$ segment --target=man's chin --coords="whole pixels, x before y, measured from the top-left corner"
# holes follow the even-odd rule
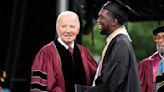
[[[100,30],[99,31],[101,35],[106,35],[106,33],[104,31]]]
[[[164,53],[164,47],[158,47],[158,50],[162,53]]]

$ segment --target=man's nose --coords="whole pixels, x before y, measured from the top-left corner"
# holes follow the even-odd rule
[[[69,27],[67,27],[66,30],[66,32],[70,33],[72,29]]]
[[[98,16],[97,21],[99,24],[100,19]]]

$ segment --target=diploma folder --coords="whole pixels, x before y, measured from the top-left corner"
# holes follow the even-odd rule
[[[75,84],[75,92],[86,92],[84,91],[90,88],[92,88],[92,86],[81,85],[79,84]]]

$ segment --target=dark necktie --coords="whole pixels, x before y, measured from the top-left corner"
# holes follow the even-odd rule
[[[69,47],[68,49],[71,55],[72,60],[73,62],[73,48]]]

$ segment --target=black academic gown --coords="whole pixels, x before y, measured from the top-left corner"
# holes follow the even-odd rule
[[[105,57],[103,61],[103,64],[101,73],[102,75],[98,77],[98,78],[96,81],[96,86],[91,88],[91,89],[86,90],[85,92],[140,92],[139,76],[138,75],[136,59],[133,49],[129,40],[127,36],[122,34],[118,34],[115,38],[114,37],[110,44],[105,55]]]

